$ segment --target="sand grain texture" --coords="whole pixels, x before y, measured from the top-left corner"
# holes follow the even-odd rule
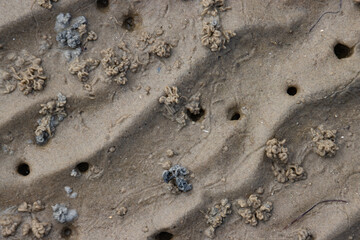
[[[32,233],[22,237],[23,224],[27,233],[31,218],[28,212],[18,213],[16,209],[21,203],[41,200],[46,209],[35,214],[34,218],[53,226],[43,239],[206,239],[204,232],[208,226],[204,213],[222,199],[228,199],[232,206],[238,198],[248,199],[260,186],[264,189],[263,199],[272,203],[271,218],[254,227],[244,223],[234,208],[216,229],[214,239],[293,239],[298,236],[305,240],[311,234],[317,239],[359,239],[360,233],[360,167],[359,163],[360,107],[360,7],[349,0],[343,2],[338,14],[326,14],[314,25],[325,11],[339,11],[339,1],[287,0],[280,1],[262,0],[225,1],[226,11],[219,11],[222,29],[236,33],[228,41],[221,40],[222,46],[212,51],[201,43],[203,20],[201,16],[203,8],[199,1],[170,0],[109,1],[109,7],[103,7],[92,0],[65,0],[53,1],[51,10],[42,8],[31,0],[0,1],[0,70],[12,73],[10,68],[22,63],[18,57],[23,49],[41,59],[41,66],[46,74],[46,84],[42,91],[34,91],[25,96],[18,88],[6,95],[0,88],[0,215],[22,216],[23,221],[10,239],[33,239]],[[88,28],[97,34],[96,41],[83,41],[79,64],[90,58],[101,62],[103,50],[113,48],[119,62],[112,65],[123,67],[113,79],[106,74],[102,65],[97,62],[86,71],[86,84],[80,76],[72,75],[62,47],[58,46],[54,28],[56,16],[60,13],[71,13],[73,18],[85,16],[88,21]],[[44,146],[36,146],[34,133],[39,117],[40,105],[53,99],[61,92],[67,99],[66,107],[67,117],[56,127],[56,132]],[[266,142],[274,138],[286,141],[288,163],[303,167],[307,177],[284,183],[275,181],[270,161],[265,154]],[[190,172],[191,191],[172,194],[162,179],[163,166],[168,159],[167,165],[184,165]],[[315,153],[311,130],[321,125],[326,129],[336,130],[336,154],[330,157],[322,157]],[[58,203],[77,210],[79,217],[71,223],[62,224],[53,219],[51,207]],[[177,87],[178,102],[171,105],[171,109],[158,102],[167,87]],[[294,224],[284,230],[287,225],[316,203],[328,199],[341,199],[349,203],[331,203],[320,205]],[[64,191],[64,186],[71,186],[78,194],[76,198],[69,198]],[[127,79],[117,85],[115,78]],[[42,48],[44,40],[51,42]],[[168,149],[173,152],[170,159]]]

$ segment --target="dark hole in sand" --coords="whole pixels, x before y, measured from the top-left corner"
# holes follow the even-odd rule
[[[89,168],[89,163],[85,162],[80,162],[82,163],[77,164],[76,168],[77,168],[79,172],[83,173],[87,171]]]
[[[173,238],[173,234],[172,234],[168,232],[161,232],[159,233],[154,236],[154,240],[171,240]]]
[[[135,21],[135,20],[134,16],[130,15],[126,15],[124,18],[122,25],[122,29],[123,28],[131,32],[132,31],[134,30],[136,26]]]
[[[196,122],[200,120],[205,113],[205,110],[201,108],[199,114],[196,114],[192,113],[188,110],[186,111],[187,115],[191,121]]]
[[[351,56],[353,52],[353,49],[343,44],[339,43],[334,46],[334,52],[337,58],[339,59],[346,58]]]
[[[291,87],[288,87],[287,92],[288,95],[293,96],[297,94],[297,88],[293,86],[289,86]]]
[[[30,169],[29,165],[25,163],[20,163],[22,164],[19,164],[17,168],[17,172],[21,175],[26,176],[30,174]]]
[[[109,3],[109,0],[97,0],[96,3],[98,8],[100,8],[100,9],[108,7]]]
[[[61,237],[63,238],[67,238],[71,236],[72,232],[71,228],[70,228],[66,226],[66,227],[63,228],[61,232]]]
[[[234,112],[236,113],[233,113],[230,119],[231,120],[233,121],[241,119],[240,118],[240,114],[238,112]]]

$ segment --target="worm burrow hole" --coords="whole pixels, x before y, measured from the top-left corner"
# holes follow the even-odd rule
[[[351,48],[343,44],[339,43],[337,43],[334,47],[334,53],[338,59],[341,59],[350,57],[353,53],[353,48]]]
[[[68,238],[70,237],[72,233],[72,229],[70,227],[66,226],[61,230],[61,237],[64,238]]]
[[[156,240],[170,240],[172,239],[174,235],[168,232],[161,232],[157,234],[156,234],[153,239]]]
[[[17,166],[17,171],[20,175],[25,176],[29,175],[30,173],[30,169],[29,165],[25,163],[22,163]]]
[[[199,114],[195,114],[191,112],[188,110],[186,110],[186,113],[190,120],[194,122],[196,122],[200,120],[204,116],[205,112],[206,111],[202,108],[201,107]]]
[[[87,171],[89,168],[89,163],[85,162],[80,162],[82,163],[77,164],[76,168],[79,172],[83,173]]]
[[[291,96],[295,96],[297,93],[297,87],[293,86],[289,86],[287,89],[287,94]]]
[[[97,8],[102,9],[108,7],[109,4],[109,0],[97,0],[96,2]]]

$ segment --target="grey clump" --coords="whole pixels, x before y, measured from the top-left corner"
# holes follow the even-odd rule
[[[177,178],[176,179],[176,185],[180,191],[185,192],[192,190],[192,185],[187,183],[188,182],[184,179],[179,177]]]
[[[217,15],[216,17],[212,17],[210,22],[212,26],[218,29],[219,27],[220,29],[220,19]]]
[[[81,39],[80,35],[77,31],[73,30],[67,30],[66,36],[67,40],[67,44],[70,48],[74,48],[74,49],[80,46],[81,44]]]
[[[71,29],[78,29],[81,25],[86,24],[87,24],[87,20],[84,16],[80,16],[78,17],[73,20],[73,24],[71,25]]]
[[[56,39],[60,44],[60,45],[64,47],[67,46],[74,49],[75,48],[79,47],[81,44],[81,38],[79,32],[75,30],[69,29],[67,29],[57,34]]]
[[[49,124],[49,128],[52,133],[55,132],[56,128],[59,124],[64,118],[64,116],[59,114],[60,115],[54,116],[53,114],[50,118]],[[43,131],[38,135],[36,135],[35,140],[36,138],[36,143],[39,145],[43,145],[47,143],[50,138],[50,136],[48,132],[47,131]],[[38,122],[39,126],[41,123],[41,119],[39,119]]]
[[[35,132],[36,143],[39,145],[43,145],[47,143],[53,133],[55,132],[56,128],[60,123],[67,116],[65,108],[66,98],[63,94],[59,93],[57,97],[56,103],[54,100],[42,105],[41,104],[42,108],[39,113],[45,116],[38,120],[38,126]]]
[[[73,199],[77,197],[78,193],[76,192],[74,192],[70,194],[69,197]]]
[[[61,104],[66,104],[66,100],[67,100],[66,96],[59,92],[57,96],[58,98],[58,102]]]
[[[175,165],[168,170],[164,171],[162,176],[164,181],[164,182],[168,183],[174,179],[175,179],[175,182],[174,183],[180,191],[185,192],[192,190],[192,185],[188,183],[186,179],[185,180],[185,176],[189,174],[188,170],[184,167],[182,167],[179,165]]]
[[[71,17],[70,13],[65,13],[67,14],[61,13],[56,17],[55,30],[57,32],[62,31],[64,29],[68,27],[69,27],[70,23]]]
[[[67,101],[67,100],[66,96],[61,93],[58,93],[57,98],[58,96],[58,100],[57,101],[59,105],[64,106],[65,106],[65,105]],[[64,120],[64,118],[68,115],[64,112],[60,111],[57,115],[58,121],[60,122]]]
[[[82,175],[81,174],[77,169],[72,169],[71,174],[70,172],[70,176],[74,177],[78,177]]]
[[[36,144],[41,145],[43,145],[48,142],[49,138],[49,134],[45,131],[43,131],[38,135],[36,135],[35,140],[36,140]]]
[[[77,218],[78,216],[78,214],[76,210],[74,209],[68,209],[65,205],[61,204],[57,204],[54,206],[52,206],[53,211],[53,215],[54,219],[55,219],[61,223],[70,222],[71,222]]]
[[[71,194],[73,191],[70,186],[65,186],[64,189],[67,194]]]
[[[186,176],[188,173],[187,169],[184,167],[179,166],[181,165],[174,165],[174,166],[169,169],[169,170],[172,174],[173,175],[176,177]]]
[[[163,180],[167,183],[168,183],[174,178],[175,178],[170,171],[167,170],[163,172]]]
[[[64,54],[67,60],[70,61],[80,55],[82,51],[81,48],[81,36],[79,32],[79,27],[84,24],[87,25],[87,20],[84,16],[80,16],[76,18],[71,21],[71,15],[68,13],[65,14],[61,13],[56,17],[55,29],[58,33],[56,37],[56,41],[58,42],[61,47],[68,47],[75,50],[72,51],[70,50],[65,51]]]
[[[78,194],[76,193],[78,192],[73,192],[73,189],[69,186],[65,186],[64,189],[67,194],[68,197],[71,198],[76,198]]]
[[[82,51],[80,47],[78,48],[77,48],[74,50],[66,50],[64,51],[64,55],[67,61],[69,61],[69,62],[79,56],[81,56],[79,55],[83,52]]]

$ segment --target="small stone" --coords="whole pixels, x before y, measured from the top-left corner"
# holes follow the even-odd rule
[[[31,227],[29,223],[25,223],[22,228],[22,236],[24,236],[28,235],[31,229]]]
[[[32,206],[32,211],[34,212],[38,212],[44,210],[45,208],[44,204],[40,201],[42,200],[38,200],[34,202]]]
[[[209,227],[204,231],[204,235],[209,238],[212,239],[215,237],[215,230],[214,228],[210,226],[211,227]]]
[[[57,204],[53,206],[52,205],[53,212],[53,216],[58,222],[63,223],[67,222],[71,222],[77,218],[78,216],[78,214],[76,210],[74,209],[69,209],[63,204]]]
[[[248,207],[247,201],[245,199],[241,198],[237,200],[237,202],[239,206],[239,207],[243,208]]]
[[[77,197],[78,195],[78,193],[76,192],[74,192],[70,194],[69,197],[73,199]]]
[[[112,153],[116,151],[116,147],[114,146],[113,146],[109,148],[108,152]]]
[[[78,177],[82,175],[81,174],[77,169],[72,169],[71,174],[70,172],[70,176],[74,177]]]
[[[127,208],[125,207],[121,207],[116,209],[116,213],[120,216],[122,216],[126,215],[127,211]]]
[[[150,95],[150,92],[151,88],[152,87],[148,86],[145,88],[146,94],[146,95]]]
[[[260,187],[256,190],[256,193],[261,194],[265,193],[264,192],[264,188]]]
[[[171,165],[171,163],[168,159],[168,161],[165,161],[163,164],[162,162],[162,167],[165,171],[166,170],[170,169]]]
[[[40,222],[37,218],[33,218],[31,222],[31,229],[34,235],[37,239],[41,239],[45,236],[48,235],[51,230],[52,226],[50,223],[44,222]]]
[[[141,230],[145,233],[149,231],[149,230],[147,226],[146,226]]]
[[[174,156],[174,151],[170,149],[169,148],[166,152],[167,157],[171,157],[170,158]]]
[[[8,237],[16,234],[16,231],[18,227],[21,223],[22,221],[22,217],[19,215],[10,215],[7,214],[0,216],[0,219],[1,233],[3,237]]]
[[[23,203],[19,205],[18,210],[18,212],[29,212],[33,211],[31,209],[31,205],[26,203],[27,202],[23,202]]]
[[[64,189],[67,194],[71,194],[73,190],[70,188],[72,187],[66,186],[65,185]]]

